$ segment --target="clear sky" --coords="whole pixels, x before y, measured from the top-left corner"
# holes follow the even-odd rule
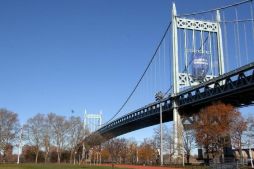
[[[75,115],[82,115],[85,109],[92,114],[103,110],[104,120],[108,120],[119,108],[130,92],[146,66],[171,18],[171,11],[172,1],[167,0],[54,0],[1,0],[0,5],[0,57],[1,61],[0,72],[0,107],[8,109],[18,113],[21,123],[38,113],[46,113],[53,112],[60,115],[71,116],[71,110],[75,110]],[[238,1],[234,0],[194,0],[190,1],[182,0],[177,0],[176,4],[178,13],[185,13],[218,7]],[[139,138],[151,135],[152,128],[130,133],[127,137],[134,137]]]

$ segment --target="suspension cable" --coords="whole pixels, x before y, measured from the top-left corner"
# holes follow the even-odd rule
[[[108,121],[101,125],[104,125],[108,123],[114,119],[122,110],[131,98],[141,82],[149,68],[153,61],[163,41],[166,36],[168,31],[171,26],[171,23],[173,22],[170,22],[167,27],[162,37],[162,38],[159,43],[153,55],[152,56],[152,57],[148,63],[148,64],[138,81],[129,95],[122,105],[119,109]]]
[[[242,22],[253,22],[254,20],[254,19],[244,19],[242,20],[238,20],[224,21],[226,20],[219,22],[222,23],[234,23],[239,22],[237,23]]]
[[[236,3],[224,6],[225,7],[216,8],[204,11],[191,13],[187,14],[178,15],[178,17],[182,17],[185,16],[183,17],[189,16],[202,14],[216,11],[217,10],[222,10],[233,7],[246,3],[254,1],[252,0],[246,0]]]
[[[244,44],[245,48],[245,52],[247,61],[247,64],[249,59],[248,58],[248,45],[247,38],[246,25],[244,24],[243,26],[244,30],[244,34],[245,46]]]

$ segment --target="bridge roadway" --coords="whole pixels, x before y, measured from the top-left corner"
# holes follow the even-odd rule
[[[194,113],[196,113],[203,107],[212,103],[213,102],[220,101],[224,103],[229,103],[237,107],[247,106],[254,103],[254,62],[249,64],[232,71],[231,71],[213,79],[196,86],[188,89],[181,92],[175,96],[170,96],[166,98],[159,102],[154,102],[127,114],[103,126],[95,132],[98,133],[106,139],[109,139],[126,133],[157,124],[159,124],[159,117],[160,103],[162,104],[163,116],[163,122],[173,121],[173,116],[172,99],[176,99],[178,103],[178,109],[180,113],[185,115],[190,116]]]

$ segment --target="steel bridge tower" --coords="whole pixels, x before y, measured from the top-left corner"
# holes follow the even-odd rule
[[[97,114],[88,114],[86,110],[85,109],[84,118],[84,129],[88,129],[90,133],[94,132],[95,131],[101,127],[102,123],[102,111],[101,111]]]
[[[197,85],[203,82],[211,79],[224,73],[224,66],[223,51],[222,36],[220,22],[220,13],[217,9],[216,14],[216,21],[207,21],[192,19],[188,19],[177,15],[175,3],[173,3],[172,10],[172,49],[173,47],[172,54],[173,60],[172,64],[173,84],[173,94],[172,92],[173,99],[172,101],[173,105],[174,145],[174,152],[175,158],[180,157],[183,144],[182,139],[182,135],[184,128],[182,122],[180,113],[178,109],[178,101],[175,96],[183,89]],[[204,76],[203,80],[195,79],[191,73],[188,72],[192,57],[196,54],[202,55],[207,54],[210,58],[214,57],[212,61],[212,58],[209,66],[212,67],[214,60],[217,60],[217,66],[216,74],[212,71]],[[179,57],[184,57],[185,63],[185,71],[180,71]],[[184,51],[184,56],[179,56],[179,52],[178,48],[179,42],[184,42],[184,49],[179,49]],[[184,40],[180,41],[178,34],[180,31],[184,36]],[[216,53],[212,53],[211,46],[213,45],[217,48]],[[192,37],[191,45],[188,45],[186,39]],[[205,41],[204,35],[208,38]],[[205,48],[204,43],[208,43]],[[216,40],[210,40],[214,38]],[[190,36],[186,35],[189,34]],[[196,42],[199,41],[199,43]]]

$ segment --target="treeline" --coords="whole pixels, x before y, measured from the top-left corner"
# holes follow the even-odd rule
[[[74,159],[74,155],[77,150],[77,144],[81,142],[88,133],[88,131],[84,131],[83,122],[81,118],[72,116],[68,118],[52,113],[46,114],[38,114],[31,118],[27,120],[26,124],[20,126],[17,113],[4,109],[0,109],[0,160],[3,162],[9,162],[16,158],[10,157],[13,149],[18,149],[19,147],[23,147],[20,159],[24,162],[29,162],[34,161],[35,163],[44,161],[45,162],[57,162],[59,163],[63,160],[72,162]]]
[[[89,135],[89,131],[84,130],[83,122],[80,117],[70,117],[68,118],[51,113],[47,114],[38,114],[27,120],[27,122],[22,128],[19,124],[17,114],[5,109],[0,109],[0,159],[2,162],[15,161],[18,157],[12,154],[12,150],[18,147],[21,139],[23,147],[20,158],[20,162],[59,162],[74,163],[86,159],[93,163],[106,162],[110,162],[136,164],[159,164],[160,132],[160,128],[155,128],[153,132],[153,137],[146,139],[139,143],[134,139],[116,138],[106,141],[99,145],[94,144],[102,138],[99,137],[82,144],[82,140]],[[236,156],[239,160],[243,161],[243,154],[242,150],[253,146],[254,142],[253,138],[254,132],[254,118],[251,116],[245,119],[241,115],[239,110],[228,104],[218,102],[204,108],[192,116],[192,122],[174,127],[178,130],[179,136],[182,140],[178,146],[174,142],[172,130],[163,125],[163,150],[164,160],[167,164],[173,162],[173,155],[177,152],[180,154],[184,153],[185,160],[188,164],[194,148],[203,148],[206,156],[204,157],[209,163],[209,159],[219,159],[224,156],[224,148],[232,146],[237,153]]]
[[[74,163],[80,162],[83,156],[83,146],[78,146],[87,135],[89,135],[89,131],[84,129],[82,118],[73,116],[68,118],[51,113],[47,114],[37,114],[33,117],[27,120],[27,122],[22,126],[20,126],[17,113],[4,109],[0,109],[0,134],[1,138],[0,147],[0,162],[16,162],[18,158],[16,154],[13,154],[13,150],[16,149],[16,153],[21,143],[22,150],[20,154],[20,162],[49,163],[49,162],[56,163]],[[105,142],[99,146],[94,146],[93,144],[85,143],[86,154],[92,162],[98,161],[98,154],[99,154],[101,162],[110,162],[114,161],[120,163],[145,163],[149,164],[158,162],[159,134],[159,128],[155,128],[153,138],[145,139],[141,142],[134,141],[135,139],[116,138]],[[172,152],[172,143],[168,140],[172,140],[169,129],[164,126],[164,152]]]

